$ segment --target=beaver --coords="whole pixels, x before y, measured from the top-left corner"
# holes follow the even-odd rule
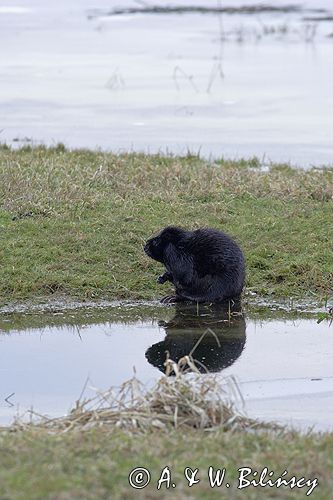
[[[165,339],[149,347],[145,354],[147,361],[164,373],[168,370],[165,363],[168,358],[177,363],[186,356],[191,356],[194,365],[200,373],[218,372],[232,365],[240,356],[245,348],[246,340],[246,325],[244,316],[241,310],[241,304],[230,300],[230,304],[217,303],[213,304],[201,304],[199,311],[196,304],[183,302],[175,304],[175,316],[168,321],[159,321],[159,326],[165,329],[166,335]],[[191,371],[194,367],[182,365],[186,371]]]
[[[166,271],[156,280],[161,284],[169,281],[175,285],[175,294],[164,297],[161,301],[167,303],[187,301],[200,302],[220,302],[237,298],[241,295],[245,279],[245,260],[242,250],[230,236],[219,230],[211,228],[203,228],[192,231],[169,225],[147,241],[144,247],[145,253],[153,259],[164,264]]]

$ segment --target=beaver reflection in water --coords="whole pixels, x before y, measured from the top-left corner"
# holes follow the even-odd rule
[[[241,305],[232,301],[228,304],[220,304],[200,305],[199,309],[195,304],[176,303],[175,308],[175,316],[168,321],[160,321],[159,326],[165,329],[166,337],[161,341],[150,346],[145,354],[147,361],[165,374],[167,370],[166,362],[168,358],[177,363],[181,359],[185,360],[185,356],[190,356],[197,371],[203,373],[212,372],[218,372],[230,366],[242,355],[246,342],[246,326],[245,319],[241,311]],[[193,366],[186,364],[182,366],[185,371],[192,371]]]
[[[210,228],[204,228],[192,231],[188,231],[177,227],[170,226],[163,229],[155,236],[149,239],[144,247],[145,254],[164,265],[167,271],[157,279],[159,283],[172,282],[175,286],[175,295],[167,296],[161,300],[165,303],[186,301],[203,302],[221,302],[239,297],[243,289],[245,278],[245,259],[241,249],[230,236],[218,230]]]

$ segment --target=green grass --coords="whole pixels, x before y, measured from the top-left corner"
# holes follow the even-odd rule
[[[255,160],[234,162],[221,161],[211,165],[196,157],[176,158],[135,154],[114,155],[88,151],[69,152],[60,147],[52,149],[28,147],[15,151],[3,146],[0,150],[0,303],[44,297],[59,294],[80,299],[157,298],[167,293],[168,286],[158,286],[155,281],[162,267],[146,257],[142,249],[144,241],[153,233],[166,225],[177,224],[189,228],[212,226],[232,234],[244,250],[247,261],[247,289],[262,295],[289,296],[305,296],[310,293],[320,297],[332,294],[333,270],[332,248],[333,170],[296,171],[284,166],[274,167],[267,174],[260,171]]]
[[[168,286],[160,287],[155,281],[162,268],[144,255],[141,245],[154,232],[167,224],[178,224],[188,228],[214,226],[232,234],[244,249],[247,261],[247,291],[278,297],[326,297],[332,295],[333,269],[332,249],[333,170],[296,171],[284,166],[276,166],[266,173],[260,171],[257,160],[235,162],[223,161],[210,164],[196,157],[172,158],[134,154],[116,155],[85,151],[68,152],[61,146],[54,149],[25,147],[17,152],[3,145],[0,149],[0,304],[9,303],[14,300],[35,301],[57,296],[82,299],[157,298],[167,293]],[[103,426],[84,432],[77,429],[72,432],[51,434],[39,427],[13,433],[13,428],[0,432],[0,499],[127,499],[139,495],[143,498],[240,498],[305,498],[307,487],[298,490],[258,488],[237,489],[237,469],[246,465],[260,471],[266,466],[278,476],[287,468],[290,477],[318,478],[319,484],[310,498],[326,500],[332,496],[333,434],[305,435],[269,431],[234,432],[168,429],[134,434]],[[151,470],[152,484],[142,491],[131,489],[127,481],[130,470],[140,465]],[[210,465],[216,468],[226,468],[231,488],[211,489],[207,480],[207,470]],[[155,489],[159,476],[164,466],[170,467],[176,487],[168,491]],[[184,477],[186,466],[199,469],[200,483],[189,488]]]
[[[185,434],[174,430],[168,432],[154,431],[148,433],[131,435],[120,430],[108,430],[100,428],[85,432],[72,432],[61,435],[49,435],[41,430],[0,434],[0,471],[1,499],[84,499],[169,498],[179,499],[188,498],[208,499],[223,498],[242,499],[273,498],[306,498],[307,487],[291,490],[286,487],[275,488],[249,487],[238,491],[238,467],[249,467],[260,472],[265,466],[275,472],[274,478],[279,477],[287,468],[289,477],[312,479],[317,478],[319,483],[310,498],[326,500],[330,498],[333,485],[332,458],[333,434],[304,436],[294,433],[275,433],[264,431],[256,434],[243,432],[219,432],[189,431]],[[128,482],[128,475],[135,467],[145,467],[151,471],[151,484],[143,490],[132,489]],[[227,480],[232,486],[228,489],[224,486],[212,489],[209,485],[207,474],[209,465],[215,468],[226,468]],[[156,486],[162,470],[165,466],[169,467],[176,487],[166,491],[165,485],[158,491]],[[184,467],[199,468],[197,476],[201,481],[189,489],[184,474]]]

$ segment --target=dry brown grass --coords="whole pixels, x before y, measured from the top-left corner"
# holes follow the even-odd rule
[[[153,388],[148,391],[135,376],[122,384],[119,388],[112,388],[104,392],[97,392],[93,398],[78,400],[73,410],[65,417],[51,419],[31,411],[31,423],[16,422],[11,429],[19,430],[38,427],[51,432],[61,433],[73,430],[88,430],[101,427],[108,429],[119,428],[129,431],[150,431],[154,429],[167,430],[171,427],[175,428],[239,430],[266,426],[246,417],[240,409],[242,405],[242,397],[235,381],[231,376],[222,380],[212,375],[201,375],[195,365],[191,356],[186,356],[175,363],[169,358],[166,362],[166,372],[169,376],[159,379]],[[189,369],[194,373],[187,375],[185,371]]]
[[[90,206],[107,199],[111,196],[124,200],[129,197],[147,195],[171,200],[179,197],[180,192],[185,199],[192,199],[194,192],[196,199],[222,196],[224,192],[232,192],[235,196],[278,197],[306,198],[322,201],[333,199],[333,171],[328,169],[305,171],[273,166],[270,172],[263,172],[256,168],[250,168],[254,161],[226,161],[215,163],[209,163],[196,157],[174,158],[156,155],[130,154],[117,155],[84,151],[69,152],[39,148],[18,152],[6,149],[0,149],[0,204],[5,210],[16,211],[34,209],[46,211],[54,209]]]

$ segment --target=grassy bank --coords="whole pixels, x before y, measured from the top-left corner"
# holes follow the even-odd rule
[[[0,433],[0,472],[1,498],[12,499],[96,499],[153,498],[203,498],[208,499],[227,498],[307,498],[308,487],[290,489],[286,487],[275,488],[249,487],[238,491],[238,467],[250,467],[259,472],[265,467],[275,471],[274,479],[278,477],[287,469],[289,478],[293,477],[311,479],[317,478],[319,483],[309,498],[330,499],[333,485],[332,468],[332,456],[333,436],[328,434],[320,437],[315,435],[301,436],[295,433],[275,434],[268,432],[253,434],[241,432],[219,432],[189,431],[185,434],[174,430],[167,433],[157,430],[142,434],[131,435],[120,430],[109,431],[101,427],[87,432],[73,432],[61,435],[50,435],[45,432],[21,432],[13,434]],[[136,467],[145,467],[151,472],[151,484],[143,490],[131,488],[128,481],[129,472]],[[215,468],[226,468],[226,480],[232,485],[227,489],[225,485],[211,489],[207,473],[209,465]],[[165,465],[169,467],[176,487],[166,490],[164,482],[161,489],[157,491],[157,482]],[[184,473],[185,467],[198,468],[197,476],[201,481],[189,488]]]
[[[162,268],[144,255],[142,245],[151,234],[165,225],[176,224],[191,228],[214,226],[232,234],[243,248],[247,259],[247,290],[264,295],[287,296],[303,296],[309,293],[324,296],[332,294],[333,269],[332,248],[333,170],[298,171],[277,165],[268,172],[260,172],[256,162],[235,162],[221,161],[211,165],[196,157],[172,158],[134,154],[116,155],[85,151],[66,152],[62,147],[48,149],[41,147],[16,151],[0,147],[0,302],[63,294],[79,298],[157,298],[168,292],[168,285],[158,286],[154,280]]]
[[[274,425],[261,424],[237,413],[237,398],[231,396],[236,388],[235,383],[229,380],[229,390],[214,376],[205,377],[192,375],[192,379],[183,375],[184,364],[168,361],[168,368],[178,376],[158,380],[153,388],[147,390],[134,378],[123,384],[119,390],[106,391],[87,401],[79,402],[67,417],[56,419],[43,419],[35,425],[12,427],[11,432],[0,431],[0,478],[2,498],[71,498],[135,498],[141,491],[128,484],[130,472],[138,467],[149,470],[151,482],[141,492],[143,498],[169,498],[171,491],[173,498],[220,498],[223,491],[228,493],[228,498],[305,498],[307,492],[315,491],[314,498],[329,498],[333,483],[332,472],[333,459],[332,454],[333,434],[298,434]],[[265,486],[270,477],[274,483],[285,471],[285,480],[305,478],[301,487]],[[242,467],[252,469],[246,480],[257,480],[265,467],[272,473],[257,487],[240,480]],[[210,467],[227,470],[224,482],[212,489],[208,472]],[[191,472],[185,468],[198,469],[195,477],[196,483],[190,487],[188,482]],[[165,473],[160,490],[157,486],[163,471],[167,466],[169,473]],[[196,371],[190,356],[186,361]],[[247,484],[248,488],[238,489]]]

